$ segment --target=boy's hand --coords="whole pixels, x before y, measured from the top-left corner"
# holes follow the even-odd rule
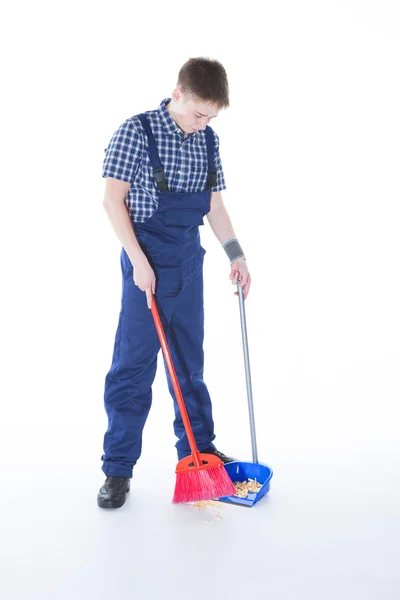
[[[251,280],[250,274],[248,270],[246,261],[243,257],[231,263],[231,270],[230,277],[232,284],[236,285],[239,278],[240,280],[240,285],[243,289],[244,299],[246,299],[250,290]],[[235,295],[238,295],[238,292],[235,292]]]
[[[135,285],[138,286],[140,290],[146,292],[147,303],[149,310],[151,307],[152,297],[154,293],[155,295],[156,280],[154,272],[145,256],[144,256],[133,265],[133,277]]]

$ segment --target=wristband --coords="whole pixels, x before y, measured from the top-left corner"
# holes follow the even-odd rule
[[[227,255],[230,260],[231,264],[235,261],[240,258],[245,258],[243,251],[237,239],[238,238],[230,238],[225,241],[222,245]]]

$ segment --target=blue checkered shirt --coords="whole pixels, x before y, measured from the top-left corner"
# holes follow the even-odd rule
[[[132,183],[125,200],[132,222],[144,222],[154,214],[158,206],[159,191],[154,180],[148,147],[147,137],[140,121],[136,115],[125,121],[114,134],[105,152],[103,167],[103,177],[110,177]],[[206,135],[204,130],[184,135],[169,113],[166,107],[170,99],[162,100],[158,110],[146,111],[165,173],[169,190],[177,192],[198,192],[206,189],[208,164],[207,159]],[[210,191],[222,191],[226,188],[219,150],[219,138],[214,130],[215,148],[214,158],[217,175],[217,184]]]

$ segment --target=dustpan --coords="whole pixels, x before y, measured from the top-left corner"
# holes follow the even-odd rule
[[[262,497],[266,495],[270,488],[270,481],[273,475],[272,469],[267,465],[258,461],[253,401],[252,392],[249,355],[244,300],[243,290],[238,281],[237,285],[240,310],[242,337],[245,368],[247,393],[251,436],[253,462],[248,462],[236,461],[225,464],[225,468],[232,482],[243,481],[250,479],[256,479],[262,486],[258,492],[249,492],[247,498],[241,498],[237,496],[228,496],[219,498],[220,501],[248,507],[254,506]]]

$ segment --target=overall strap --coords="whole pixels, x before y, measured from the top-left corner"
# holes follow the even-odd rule
[[[214,159],[214,134],[212,128],[207,125],[205,131],[206,135],[207,151],[208,162],[208,166],[207,181],[206,190],[210,189],[216,186],[217,182],[217,172],[215,168]]]
[[[161,163],[155,140],[146,115],[143,113],[136,116],[140,119],[148,138],[151,163],[153,168],[153,174],[160,191],[168,191],[167,183],[164,170]],[[216,186],[217,180],[217,173],[214,162],[214,132],[208,125],[205,130],[206,135],[207,153],[208,166],[206,190]]]
[[[148,120],[146,115],[143,113],[136,116],[140,119],[147,135],[149,145],[150,157],[151,162],[153,169],[153,175],[161,192],[168,191],[168,188],[164,170],[161,163],[155,140]]]

